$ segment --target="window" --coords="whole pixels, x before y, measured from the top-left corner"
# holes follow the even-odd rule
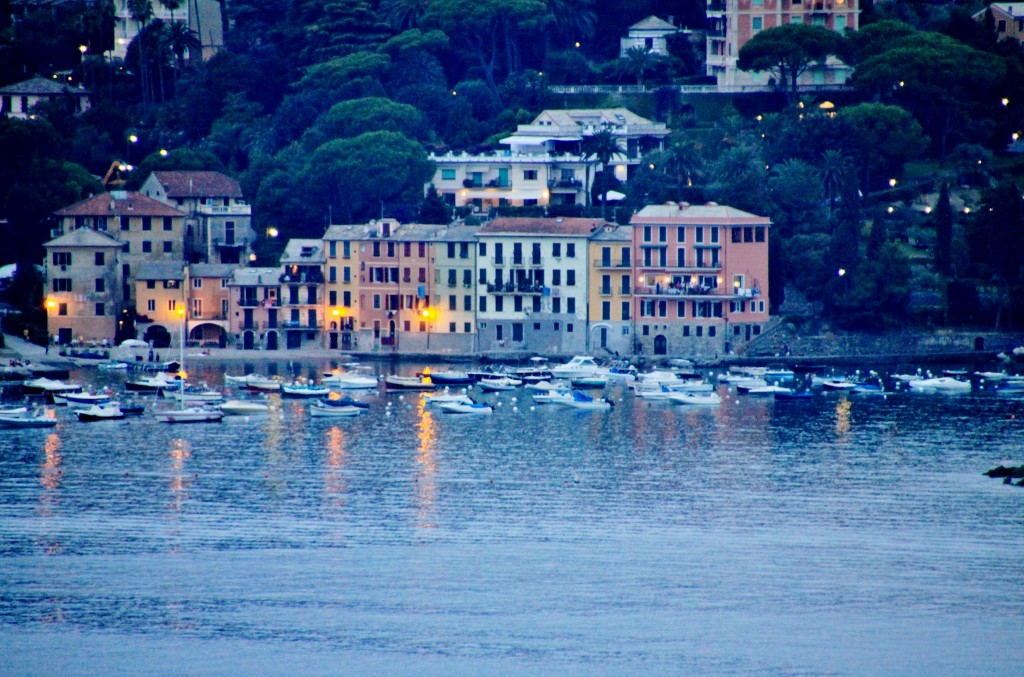
[[[342,298],[343,300],[342,305],[345,307],[351,307],[352,301],[351,291],[343,291]]]
[[[100,266],[105,265],[105,256],[104,252],[95,252],[95,256],[94,261],[95,265]]]
[[[659,226],[658,229],[659,242],[663,243],[667,241],[667,226]]]
[[[202,279],[200,278],[192,278],[193,288],[198,289],[202,288]]]
[[[142,231],[148,231],[152,230],[152,217],[144,216],[142,219]]]
[[[755,242],[765,242],[766,231],[765,227],[761,226],[755,228]]]
[[[694,241],[697,243],[704,243],[704,227],[698,227],[694,229],[695,239]]]
[[[68,316],[68,303],[58,303],[58,315],[63,316]]]
[[[165,253],[173,253],[173,241],[163,241],[162,251]]]
[[[575,243],[566,243],[566,258],[575,258]]]
[[[621,293],[627,296],[631,294],[631,279],[629,275],[622,275],[622,282]]]
[[[53,265],[58,266],[70,266],[72,263],[72,257],[70,252],[53,252]]]
[[[53,292],[72,292],[72,280],[69,278],[54,278],[52,282]]]
[[[513,297],[513,301],[514,311],[518,313],[518,312],[522,312],[523,308],[522,299],[524,297],[516,295],[518,296]]]
[[[163,231],[172,231],[173,226],[172,217],[163,217]]]
[[[503,312],[503,297],[498,295],[495,299],[495,312]]]
[[[552,286],[559,286],[561,283],[561,271],[557,269],[552,271]]]
[[[643,241],[646,243],[652,241],[652,228],[649,226],[643,226]]]
[[[487,245],[485,242],[481,242],[480,244],[479,242],[479,247],[478,252],[480,256],[486,256],[487,254]]]
[[[98,293],[105,293],[105,278],[95,278],[95,291]]]
[[[149,299],[147,302],[147,311],[150,312],[155,312],[155,310],[156,304],[154,299]]]
[[[625,301],[621,303],[622,315],[622,321],[629,321],[631,318],[630,305],[630,301]]]
[[[742,242],[742,227],[731,227],[731,243],[738,243]]]
[[[463,270],[463,285],[466,289],[472,286],[472,270],[467,268]]]
[[[464,306],[463,311],[472,311],[472,295],[466,295],[462,298],[464,298]]]
[[[677,307],[676,312],[677,318],[686,318],[686,310],[685,312],[686,305],[686,301],[677,301]]]
[[[172,312],[176,311],[176,300],[172,299],[168,301],[168,310]]]
[[[602,302],[601,319],[607,321],[611,320],[611,303],[607,301]]]
[[[719,243],[719,227],[709,227],[710,235],[710,241],[713,245]]]
[[[373,308],[377,309],[381,308],[381,296],[378,294],[373,294]]]
[[[685,248],[679,247],[681,248],[677,248],[677,261],[676,265],[679,267],[685,267],[686,256],[685,255]]]
[[[523,181],[537,181],[537,169],[528,169],[523,171]]]
[[[762,30],[763,26],[763,17],[752,17],[752,31],[758,31]],[[759,3],[764,1],[762,0],[753,0],[753,3],[755,6]]]
[[[558,297],[554,297],[552,300],[552,312],[556,314],[561,313],[561,299]]]
[[[451,312],[457,310],[457,295],[449,295],[448,300],[449,301],[448,305]]]
[[[571,269],[566,271],[566,286],[575,286],[576,279],[575,276],[576,271]]]
[[[449,269],[448,274],[448,278],[447,285],[450,287],[455,287],[457,284],[457,271],[454,269]]]
[[[155,289],[156,287],[156,281],[154,280],[147,280],[146,283],[147,289]]]
[[[142,242],[142,253],[148,253],[152,252],[152,242],[147,240]]]
[[[470,322],[466,322],[465,324],[464,322],[464,333],[471,333],[471,324]]]
[[[456,323],[454,322],[450,322],[449,325],[449,333],[456,333]]]
[[[456,170],[453,168],[442,168],[442,174],[441,179],[447,181],[452,181],[456,179]]]
[[[552,244],[552,256],[556,258],[561,258],[561,243],[556,242]]]
[[[480,296],[478,304],[479,312],[487,312],[487,296]]]
[[[685,227],[679,226],[677,229],[677,233],[676,238],[678,243],[682,243],[685,242]]]

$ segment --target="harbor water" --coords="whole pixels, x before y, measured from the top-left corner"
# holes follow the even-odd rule
[[[532,404],[525,389],[475,397],[497,406],[489,417],[437,413],[415,394],[362,393],[370,411],[347,419],[311,418],[308,401],[269,396],[270,414],[194,425],[159,424],[150,413],[120,421],[80,423],[58,407],[56,429],[0,430],[0,675],[177,674],[447,674],[1019,675],[1024,651],[1024,489],[982,475],[994,465],[1024,463],[1024,399],[997,394],[864,396],[828,393],[793,402],[743,396],[719,385],[725,401],[718,407],[689,407],[640,401],[624,387],[608,388],[611,411],[576,411]],[[217,386],[243,366],[205,363],[190,369],[190,376]],[[72,379],[122,389],[124,376],[73,369]],[[314,376],[330,365],[269,365]]]

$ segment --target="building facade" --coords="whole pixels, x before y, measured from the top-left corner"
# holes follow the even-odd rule
[[[455,353],[476,352],[476,305],[477,301],[476,284],[477,274],[476,257],[478,228],[456,225],[435,229],[433,248],[434,276],[432,281],[433,295],[431,331],[432,349]]]
[[[239,265],[247,265],[255,237],[251,222],[251,207],[243,196],[240,185],[236,180],[219,172],[207,171],[155,171],[149,175],[138,192],[181,210],[187,214],[185,228],[185,247],[189,261]]]
[[[120,256],[122,244],[107,234],[89,229],[77,229],[44,244],[45,252],[46,305],[48,318],[48,331],[57,343],[65,345],[75,340],[96,341],[115,341],[117,334],[117,325],[124,307],[124,299],[120,282]]]
[[[623,108],[599,109],[544,110],[529,124],[519,125],[514,135],[502,139],[500,143],[508,149],[481,154],[451,153],[430,155],[437,166],[433,184],[443,198],[453,206],[472,205],[478,212],[501,206],[589,205],[596,171],[610,170],[619,181],[627,181],[646,153],[663,149],[664,140],[669,131],[664,124],[651,121]],[[601,131],[610,131],[621,149],[604,169],[595,157],[584,154],[583,139]]]
[[[992,3],[987,7],[972,15],[973,19],[983,24],[989,20],[987,15],[991,14],[992,28],[997,40],[1014,39],[1020,42],[1024,42],[1024,3],[1014,3]]]
[[[189,345],[201,347],[227,347],[230,336],[231,295],[229,286],[235,266],[224,264],[195,263],[188,266],[186,280],[188,299],[187,334]]]
[[[281,323],[285,337],[285,347],[289,349],[299,349],[305,346],[318,347],[322,344],[322,335],[324,328],[324,267],[326,259],[322,240],[310,239],[293,239],[288,242],[280,259],[282,273],[279,278]]]
[[[367,225],[331,225],[323,235],[326,254],[326,273],[325,287],[327,296],[325,314],[328,323],[326,334],[327,348],[332,349],[350,350],[359,348],[358,331],[360,327],[359,281],[362,268],[360,257],[363,240],[368,239],[369,229]]]
[[[229,310],[229,325],[235,348],[247,350],[278,350],[284,347],[280,301],[282,269],[278,267],[255,267],[251,268],[235,268],[228,284],[230,297]]]
[[[154,348],[179,347],[184,333],[187,338],[187,308],[189,300],[189,292],[186,282],[186,269],[184,261],[144,261],[138,265],[135,275],[135,296],[137,304],[136,328],[141,334],[141,339],[151,343]]]
[[[88,110],[91,106],[90,91],[48,78],[36,77],[22,82],[0,87],[0,115],[20,119],[28,119],[36,105],[58,99],[69,98],[75,111],[80,113]]]
[[[671,22],[652,15],[629,27],[627,31],[627,36],[620,38],[620,57],[625,57],[629,49],[638,48],[659,56],[665,56],[669,54],[667,42],[667,37],[680,31]]]
[[[588,240],[605,223],[598,219],[568,218],[498,218],[481,227],[478,233],[477,276],[478,293],[477,322],[478,345],[481,351],[512,349],[554,353],[577,353],[587,349],[587,317],[589,257]]]
[[[758,335],[768,320],[768,241],[770,219],[712,203],[699,206],[670,203],[646,207],[632,218],[635,280],[634,298],[636,331],[634,347],[637,352],[656,355],[710,356],[729,353]]]
[[[589,278],[588,327],[589,351],[597,353],[627,355],[632,352],[634,341],[633,305],[632,301],[633,287],[633,227],[606,224],[592,234],[589,244]]]
[[[151,2],[150,7],[151,16],[146,20],[147,25],[157,18],[167,23],[173,21],[186,23],[200,41],[202,59],[206,60],[223,48],[224,36],[222,16],[218,0],[188,0],[182,3],[173,12],[160,2]],[[115,0],[114,45],[110,54],[111,58],[124,59],[127,54],[128,47],[138,34],[143,24],[134,18],[128,0]],[[198,58],[200,54],[189,54],[189,58]]]
[[[716,78],[717,85],[731,87],[753,85],[769,85],[772,74],[742,71],[737,68],[739,50],[760,31],[790,23],[800,23],[821,26],[841,33],[858,30],[859,23],[860,0],[707,0],[706,74]],[[812,66],[798,79],[801,85],[835,85],[845,83],[854,70],[850,67],[832,56],[824,64]]]

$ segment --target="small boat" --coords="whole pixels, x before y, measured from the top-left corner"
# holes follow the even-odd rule
[[[330,394],[330,388],[325,385],[320,385],[308,383],[293,383],[281,385],[282,395],[290,397],[324,397]]]
[[[0,416],[4,416],[25,413],[28,411],[28,407],[25,405],[12,405],[8,406],[0,406]]]
[[[223,402],[219,406],[220,411],[227,415],[253,415],[264,414],[269,411],[269,407],[266,403],[253,400],[243,400],[235,399]]]
[[[127,371],[129,366],[127,362],[119,361],[109,361],[98,364],[97,368],[101,370],[112,371]]]
[[[157,393],[163,389],[173,387],[178,389],[180,380],[177,376],[173,376],[163,372],[161,372],[154,376],[142,376],[131,380],[126,383],[125,387],[128,391]]]
[[[858,383],[842,377],[838,377],[836,378],[832,378],[822,379],[820,382],[822,389],[826,391],[847,391],[852,390],[858,386]]]
[[[744,379],[731,381],[732,385],[734,385],[738,393],[748,393],[752,390],[767,387],[769,384],[762,378],[753,377]]]
[[[532,396],[533,401],[537,404],[558,404],[562,403],[566,400],[571,400],[573,396],[571,391],[563,390],[550,390],[544,393],[538,393]]]
[[[239,376],[239,375],[224,374],[225,385],[246,386],[250,380],[260,380],[268,378],[257,374],[251,373]]]
[[[431,381],[437,386],[456,385],[465,385],[474,383],[475,379],[466,371],[449,370],[439,371],[433,371],[428,368],[418,375],[422,377],[429,377]]]
[[[453,403],[472,403],[473,399],[465,394],[443,392],[434,394],[426,393],[422,396],[425,404],[430,405],[437,405]]]
[[[487,404],[476,403],[477,402],[447,402],[439,404],[440,409],[446,413],[453,414],[489,414],[493,413],[493,407]]]
[[[120,403],[120,408],[123,414],[127,415],[142,415],[145,411],[145,406],[131,401]]]
[[[48,415],[46,411],[41,409],[30,411],[27,410],[19,413],[0,414],[0,427],[15,428],[41,428],[54,427],[57,423],[57,419]]]
[[[82,407],[88,407],[95,404],[101,404],[106,402],[110,402],[113,398],[113,393],[108,391],[97,393],[88,392],[66,393],[60,395],[54,394],[53,397],[54,404],[61,405],[66,405],[71,408]]]
[[[612,403],[603,398],[594,398],[587,394],[579,391],[573,391],[571,398],[556,403],[559,405],[575,409],[592,410],[608,410],[612,408]]]
[[[279,379],[271,377],[257,377],[246,380],[245,388],[252,391],[267,392],[279,392],[282,387],[282,383]]]
[[[913,391],[920,392],[963,393],[972,391],[970,382],[947,376],[915,380],[908,383],[908,387]]]
[[[596,389],[603,388],[607,385],[608,380],[605,376],[594,375],[593,376],[575,377],[570,379],[571,386],[575,388],[592,388]]]
[[[119,420],[125,418],[125,414],[121,409],[119,403],[114,401],[92,404],[87,408],[78,410],[75,412],[79,421],[86,422],[92,422],[110,420]]]
[[[49,395],[83,391],[82,385],[51,379],[44,377],[27,380],[22,383],[23,393],[31,395]]]
[[[329,404],[323,401],[317,401],[310,404],[310,415],[314,417],[350,417],[357,416],[366,411],[365,407],[354,405],[339,405]]]
[[[378,379],[370,375],[351,372],[337,373],[335,372],[328,372],[323,375],[322,383],[332,389],[345,390],[374,389],[379,385]]]
[[[813,398],[813,394],[809,391],[798,391],[790,389],[786,392],[776,391],[774,395],[775,400],[805,400]]]
[[[778,393],[787,393],[792,392],[792,389],[783,386],[775,385],[767,385],[749,389],[746,391],[749,396],[773,396]]]
[[[384,378],[386,388],[390,390],[432,390],[436,389],[436,385],[428,378],[424,379],[414,376],[405,376],[389,375]]]
[[[532,383],[526,383],[524,386],[525,389],[541,392],[547,392],[553,390],[564,392],[571,390],[571,387],[567,381],[553,381],[544,380]]]
[[[175,389],[165,388],[160,391],[160,395],[163,397],[187,403],[195,403],[202,402],[213,403],[223,401],[224,395],[220,391],[199,387],[191,386],[187,386],[182,390],[181,388]]]
[[[637,398],[649,401],[668,401],[668,394],[676,391],[671,390],[668,386],[662,385],[661,387],[655,388],[648,386],[641,389],[637,389],[635,392]]]
[[[637,371],[635,367],[631,365],[617,365],[609,368],[607,374],[607,381],[613,383],[634,383],[637,379]]]
[[[974,376],[985,381],[1001,381],[1009,376],[1004,372],[997,372],[986,371],[982,372],[974,372]]]
[[[795,374],[793,370],[781,367],[768,367],[765,371],[762,377],[771,385],[779,385],[783,383],[789,383],[795,381]]]
[[[552,377],[570,379],[576,377],[592,376],[598,374],[604,374],[608,370],[598,365],[593,357],[584,355],[576,355],[567,363],[555,366],[549,369]]]
[[[668,391],[667,399],[675,404],[701,406],[712,406],[721,404],[722,400],[720,396],[714,392],[705,393],[697,392],[684,392]]]
[[[489,392],[508,391],[513,390],[518,386],[522,385],[522,381],[508,376],[501,376],[503,377],[481,379],[478,384],[482,391]]]
[[[185,423],[218,422],[222,420],[224,416],[223,411],[197,406],[192,406],[179,409],[170,409],[158,411],[155,414],[156,419],[161,422],[172,423]]]

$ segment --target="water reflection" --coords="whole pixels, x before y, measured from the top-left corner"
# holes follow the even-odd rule
[[[173,513],[180,513],[184,503],[189,498],[189,489],[191,482],[191,478],[187,477],[185,471],[185,462],[191,455],[191,447],[187,440],[180,438],[173,438],[171,442],[171,448],[169,454],[171,461],[171,479],[170,483],[171,501],[168,506]]]
[[[851,404],[849,400],[844,397],[837,402],[835,409],[836,416],[835,421],[835,433],[837,438],[841,438],[849,434],[851,427]]]
[[[44,459],[40,466],[39,480],[43,489],[40,493],[37,513],[42,519],[53,517],[60,502],[60,490],[64,474],[61,450],[62,443],[59,434],[51,433],[46,436],[43,447]],[[54,537],[41,535],[37,540],[37,545],[48,555],[59,554],[63,548],[62,542]]]
[[[437,424],[423,397],[419,398],[416,411],[417,419],[417,466],[415,497],[417,512],[417,526],[421,528],[435,528],[434,511],[436,496],[436,477],[438,469],[435,449],[437,437]]]
[[[339,426],[334,425],[325,432],[327,454],[325,459],[326,467],[324,478],[325,506],[333,510],[339,510],[345,507],[345,494],[347,490],[347,485],[344,470],[346,460],[345,433]]]

